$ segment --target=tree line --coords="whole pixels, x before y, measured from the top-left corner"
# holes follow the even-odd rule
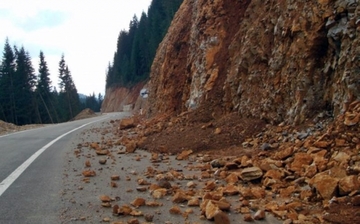
[[[178,9],[183,0],[174,0],[170,1],[166,0],[152,0],[147,13],[143,12],[139,21],[135,14],[129,25],[129,31],[121,30],[117,42],[117,48],[112,63],[109,63],[106,74],[106,88],[117,86],[122,86],[129,87],[141,81],[148,79],[151,65],[155,56],[156,51],[159,44],[165,35],[174,15]]]
[[[95,94],[89,96],[81,103],[78,93],[69,68],[65,61],[64,55],[62,55],[59,64],[59,92],[52,84],[48,67],[44,53],[40,50],[39,59],[39,66],[37,74],[32,64],[30,55],[23,47],[19,48],[17,46],[11,47],[8,39],[6,39],[2,59],[0,65],[0,120],[18,125],[33,124],[58,123],[70,120],[77,115],[80,111],[88,106],[87,102],[95,109],[100,109],[102,98],[101,94],[96,100],[98,104],[94,105]]]

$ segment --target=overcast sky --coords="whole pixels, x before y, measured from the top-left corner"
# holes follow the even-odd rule
[[[1,59],[5,40],[8,36],[11,45],[15,45],[19,47],[24,46],[25,50],[29,51],[33,61],[33,65],[37,72],[39,61],[39,51],[43,51],[50,70],[52,85],[58,87],[58,64],[63,53],[65,56],[65,60],[68,65],[79,93],[90,95],[92,92],[105,94],[105,74],[109,61],[112,61],[114,53],[116,49],[117,38],[120,31],[124,29],[128,30],[129,24],[135,14],[140,18],[142,11],[146,13],[152,0],[34,0],[1,0],[0,9],[0,39]]]

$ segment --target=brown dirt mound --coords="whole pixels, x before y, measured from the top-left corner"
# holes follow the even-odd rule
[[[79,114],[72,119],[72,121],[74,120],[78,120],[92,117],[97,116],[95,113],[95,112],[88,108],[87,108],[83,110],[79,113]]]
[[[0,121],[0,135],[6,134],[7,133],[12,132],[17,130],[18,126],[14,125],[15,124],[5,122],[1,120]]]
[[[41,124],[32,124],[20,126],[18,126],[14,124],[5,122],[1,120],[0,121],[0,135],[10,134],[11,133],[15,132],[22,131],[34,128],[40,127],[44,126]]]
[[[265,127],[265,123],[260,120],[246,119],[248,120],[242,119],[235,113],[231,113],[218,120],[212,120],[208,122],[195,122],[190,119],[188,115],[182,115],[176,118],[166,119],[161,118],[157,122],[157,119],[151,121],[146,126],[144,136],[149,136],[144,143],[145,148],[150,151],[166,151],[174,153],[177,153],[187,149],[191,149],[196,152],[207,151],[213,150],[217,151],[240,145],[247,137],[259,132]]]

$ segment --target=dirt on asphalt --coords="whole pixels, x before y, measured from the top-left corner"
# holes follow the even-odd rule
[[[218,119],[204,116],[200,119],[194,119],[193,113],[184,113],[176,117],[161,115],[149,119],[136,115],[126,119],[112,120],[83,133],[79,141],[74,145],[64,172],[64,181],[67,187],[64,197],[69,206],[63,213],[63,222],[76,220],[91,223],[97,222],[126,223],[143,223],[147,220],[151,223],[236,223],[241,220],[270,223],[356,223],[360,221],[359,207],[360,203],[359,181],[360,165],[360,145],[359,134],[360,102],[353,102],[346,114],[335,118],[322,114],[300,126],[283,124],[271,125],[259,120],[240,118],[235,114],[229,114]],[[111,180],[112,175],[119,175],[120,180]]]
[[[102,122],[99,126],[95,125],[79,134],[78,139],[73,142],[72,151],[68,153],[64,167],[64,190],[62,194],[64,206],[61,217],[62,223],[97,223],[101,222],[124,223],[210,223],[202,213],[199,208],[202,199],[202,195],[215,185],[221,186],[226,184],[225,180],[217,178],[209,178],[211,174],[204,174],[205,170],[209,169],[209,155],[197,154],[186,155],[184,159],[177,158],[173,153],[158,153],[138,149],[133,152],[128,151],[130,146],[125,147],[120,139],[121,136],[132,135],[137,135],[130,130],[120,130],[119,120],[108,122]],[[240,212],[241,204],[237,195],[228,195],[223,201],[227,213],[231,223],[235,223],[239,220],[243,220],[243,216]],[[278,219],[267,213],[264,219],[252,223],[281,223]],[[190,199],[194,201],[192,206],[187,206]],[[180,196],[175,196],[177,192],[185,192]],[[254,214],[257,211],[250,211]]]

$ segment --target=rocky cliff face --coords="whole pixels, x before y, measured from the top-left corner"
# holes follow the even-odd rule
[[[105,97],[101,107],[102,112],[116,112],[123,111],[124,106],[126,105],[130,105],[131,103],[133,109],[140,109],[145,106],[146,101],[142,100],[139,96],[140,91],[145,85],[144,83],[140,83],[131,88],[121,87],[115,88],[108,88],[106,91]]]
[[[225,0],[185,0],[175,16],[167,34],[158,49],[151,71],[149,110],[150,114],[161,112],[176,114],[192,109],[197,109],[213,117],[232,111],[237,111],[241,116],[259,118],[272,123],[303,123],[306,119],[323,112],[328,112],[321,114],[337,115],[345,111],[349,103],[360,98],[360,5],[357,0],[332,1],[328,0],[306,1],[282,0],[278,1],[244,0],[239,1]]]

